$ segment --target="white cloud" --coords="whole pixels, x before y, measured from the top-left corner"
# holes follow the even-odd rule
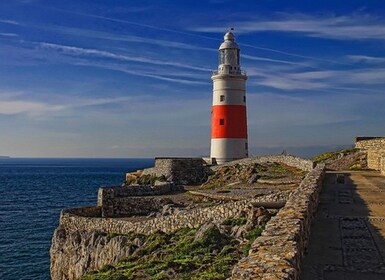
[[[49,49],[63,52],[65,54],[79,56],[93,56],[118,60],[123,61],[127,61],[143,63],[159,65],[166,66],[171,66],[201,71],[210,71],[211,69],[175,62],[165,61],[156,60],[156,59],[134,56],[123,55],[110,52],[93,49],[82,48],[78,47],[61,45],[49,43],[42,42],[38,44],[45,49]]]
[[[303,33],[309,36],[313,37],[330,38],[340,40],[357,40],[370,39],[385,40],[385,21],[377,17],[363,14],[354,14],[347,16],[323,15],[306,15],[298,14],[278,14],[277,19],[269,20],[262,19],[247,21],[241,21],[232,23],[236,28],[237,33],[250,33],[270,31],[294,33]],[[222,32],[224,27],[201,27],[193,29],[196,31],[207,32]]]
[[[56,106],[54,107],[44,103],[27,101],[0,101],[0,114],[8,115],[23,114],[23,113],[32,115],[39,114],[46,112],[53,111],[58,109],[60,108]]]
[[[11,37],[19,37],[19,35],[14,33],[0,33],[0,36]]]
[[[385,62],[385,57],[376,57],[364,55],[348,55],[347,58],[352,61],[357,63],[361,63],[376,64],[380,64]]]
[[[12,20],[0,19],[0,23],[4,23],[14,25],[18,25],[20,24],[16,21]]]
[[[133,99],[130,97],[102,98],[96,99],[74,98],[68,99],[64,102],[54,104],[42,101],[35,101],[23,100],[23,93],[14,93],[0,92],[1,99],[0,100],[0,114],[7,115],[11,115],[24,114],[32,116],[40,116],[49,113],[62,111],[76,109],[85,107],[119,103],[131,101]]]

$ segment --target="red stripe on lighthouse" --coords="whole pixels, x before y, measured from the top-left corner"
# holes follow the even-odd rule
[[[247,139],[247,129],[246,110],[246,106],[242,105],[216,105],[212,107],[212,125],[211,138],[238,138]]]

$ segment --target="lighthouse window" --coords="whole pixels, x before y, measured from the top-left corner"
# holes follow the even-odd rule
[[[243,96],[243,102],[246,102],[246,96]]]
[[[246,141],[245,146],[246,151],[248,148],[248,143]]]
[[[224,125],[225,124],[225,120],[224,119],[220,119],[219,122],[220,125]]]
[[[220,95],[220,100],[221,102],[225,101],[225,95]]]

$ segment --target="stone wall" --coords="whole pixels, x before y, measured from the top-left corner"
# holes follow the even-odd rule
[[[107,218],[80,216],[81,212],[77,212],[77,209],[62,210],[60,218],[60,226],[64,228],[68,231],[96,231],[108,233],[125,234],[131,232],[143,234],[150,234],[159,231],[170,233],[184,227],[195,228],[207,222],[221,223],[227,219],[240,216],[242,212],[246,212],[251,205],[261,202],[272,202],[275,194],[241,201],[231,202],[211,207],[203,208],[196,208],[191,210],[181,211],[173,215],[154,218],[149,218],[145,220],[137,222],[114,218]]]
[[[233,161],[219,166],[229,166],[237,164],[246,164],[259,163],[276,162],[286,164],[286,165],[295,167],[299,169],[307,171],[311,171],[315,166],[315,164],[313,161],[290,155],[270,155],[272,156],[268,156],[252,157]]]
[[[155,158],[155,167],[146,169],[144,170],[142,175],[154,175],[158,177],[165,176],[168,181],[172,181],[177,184],[199,184],[204,182],[207,178],[207,173],[208,169],[206,166],[206,162],[201,158]]]
[[[135,185],[116,187],[103,187],[99,188],[97,205],[101,208],[101,217],[117,217],[139,215],[147,215],[162,208],[164,205],[172,203],[171,199],[159,197],[159,195],[167,194],[173,191],[179,190],[180,188],[169,182],[158,182],[155,186],[147,185]]]
[[[299,279],[300,275],[302,258],[308,242],[312,220],[317,208],[324,174],[324,165],[317,167],[307,175],[300,185],[292,194],[282,209],[267,223],[266,227],[261,236],[256,239],[251,248],[248,256],[240,260],[233,270],[231,279]]]
[[[369,139],[360,137],[362,138],[357,138],[355,147],[359,149],[365,150],[367,153],[368,168],[380,171],[381,169],[381,158],[385,156],[385,137],[369,138]]]

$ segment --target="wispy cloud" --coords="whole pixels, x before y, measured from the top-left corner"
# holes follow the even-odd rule
[[[94,62],[77,62],[74,64],[78,65],[96,67],[120,72],[131,75],[151,78],[159,80],[164,81],[182,84],[197,85],[206,85],[210,83],[201,80],[199,76],[191,75],[191,73],[185,74],[187,73],[176,72],[174,73],[169,71],[164,74],[158,72],[142,70],[131,70],[121,65],[100,63]],[[164,73],[164,71],[161,72]]]
[[[384,63],[385,61],[385,57],[376,57],[364,55],[348,55],[347,57],[350,61],[358,63],[378,64]]]
[[[286,91],[309,91],[314,90],[335,92],[336,91],[348,92],[353,91],[364,93],[369,92],[378,93],[382,91],[372,87],[381,86],[385,86],[385,68],[364,68],[340,70],[332,70],[304,71],[303,69],[289,68],[274,68],[254,67],[248,70],[249,76],[253,77],[254,82],[251,82],[255,85],[260,85]]]
[[[235,22],[231,26],[235,26],[238,33],[250,33],[272,31],[277,32],[298,33],[302,33],[308,36],[314,37],[329,38],[340,40],[359,40],[368,39],[385,40],[385,23],[384,19],[365,14],[353,14],[345,16],[325,15],[290,14],[281,13],[276,16],[276,19],[270,20],[261,19]],[[200,27],[194,29],[195,31],[208,32],[221,32],[224,27]]]
[[[0,18],[0,23],[2,23],[14,25],[19,25],[19,22],[13,20],[1,19]]]
[[[86,56],[93,56],[97,57],[108,58],[123,61],[128,61],[142,63],[153,64],[165,66],[171,66],[183,68],[200,71],[209,71],[212,69],[196,66],[175,62],[166,61],[162,61],[155,59],[136,56],[131,56],[118,54],[107,51],[92,49],[83,48],[71,46],[61,45],[49,43],[42,42],[38,44],[43,48],[46,49],[56,50],[61,52],[65,54],[79,56],[85,55]]]
[[[54,26],[35,26],[36,28],[46,30],[52,31],[58,33],[81,37],[93,38],[97,39],[118,41],[127,42],[146,44],[153,45],[170,48],[182,49],[201,50],[215,52],[217,51],[217,49],[204,47],[195,45],[191,43],[187,44],[188,43],[179,42],[171,39],[169,40],[164,40],[156,38],[150,38],[142,36],[138,36],[126,34],[118,34],[110,32],[105,32],[88,29],[81,28],[77,28],[61,26]]]
[[[310,64],[311,63],[301,62],[297,62],[293,61],[283,60],[268,58],[264,57],[247,55],[243,54],[242,57],[242,59],[246,59],[250,60],[268,62],[273,63],[277,63],[294,65],[298,65],[306,67],[315,67]]]
[[[0,36],[11,37],[19,37],[19,35],[14,33],[0,33]]]
[[[7,115],[14,115],[23,114],[31,116],[40,116],[49,113],[82,108],[96,106],[111,104],[115,104],[132,101],[132,97],[99,98],[71,98],[61,102],[54,103],[50,103],[42,100],[40,101],[32,101],[26,100],[25,94],[21,93],[0,92],[0,114]]]
[[[46,112],[55,111],[59,109],[59,108],[55,106],[51,106],[47,104],[39,102],[23,101],[1,101],[0,99],[0,114],[7,115],[23,114],[24,113],[30,115],[40,114]]]

